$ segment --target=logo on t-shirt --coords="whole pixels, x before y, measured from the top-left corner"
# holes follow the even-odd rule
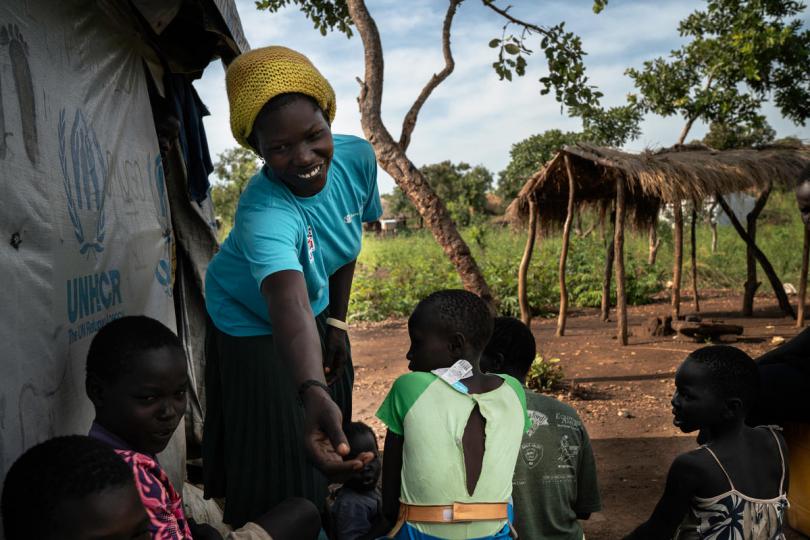
[[[343,219],[346,224],[348,224],[352,223],[354,217],[359,217],[361,213],[357,212],[354,212],[356,213],[352,213],[345,215]]]
[[[521,446],[521,456],[530,469],[535,467],[543,458],[543,447],[541,444],[533,443],[523,443]]]
[[[531,409],[527,411],[530,421],[531,425],[527,433],[528,436],[531,437],[539,426],[549,426],[548,416],[541,412]]]
[[[307,230],[307,242],[308,256],[310,263],[314,263],[314,257],[315,245],[312,227],[308,225]]]
[[[557,468],[572,468],[575,461],[576,461],[579,451],[579,445],[573,444],[570,441],[568,435],[562,435],[561,439],[560,439],[559,454],[557,461],[561,463]]]

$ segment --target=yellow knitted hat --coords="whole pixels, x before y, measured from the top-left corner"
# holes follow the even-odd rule
[[[247,139],[253,128],[254,121],[264,105],[275,96],[286,93],[300,93],[313,97],[327,115],[330,123],[334,120],[336,109],[336,100],[334,91],[329,83],[304,55],[288,48],[280,46],[270,46],[245,52],[232,61],[226,73],[226,84],[230,107],[230,117],[232,132],[235,138],[241,145],[250,148]]]

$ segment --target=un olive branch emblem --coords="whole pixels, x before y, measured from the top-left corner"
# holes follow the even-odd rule
[[[104,249],[105,227],[106,223],[105,208],[106,197],[104,186],[107,176],[107,170],[105,160],[95,133],[80,110],[76,111],[70,135],[70,147],[73,173],[71,177],[66,150],[66,132],[65,109],[61,109],[59,116],[58,130],[59,146],[59,155],[67,204],[68,213],[79,248],[80,253],[85,255],[101,253]],[[94,233],[90,239],[86,236],[85,228],[80,216],[80,210],[84,213],[88,211],[94,213],[96,217]]]

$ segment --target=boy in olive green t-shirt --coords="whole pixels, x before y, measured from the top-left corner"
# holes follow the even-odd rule
[[[531,426],[524,435],[513,478],[514,525],[520,537],[536,540],[583,540],[583,530],[579,520],[589,518],[591,513],[601,510],[594,457],[587,432],[575,409],[553,398],[527,390],[526,395],[527,408]],[[495,320],[494,331],[481,359],[481,369],[488,372],[505,373],[523,382],[536,355],[536,344],[531,332],[519,319],[500,317]]]

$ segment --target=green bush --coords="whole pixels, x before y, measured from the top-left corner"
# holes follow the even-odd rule
[[[549,392],[559,386],[565,377],[562,368],[558,365],[560,358],[553,358],[546,360],[538,354],[530,367],[526,380],[527,387],[541,392]]]
[[[418,301],[437,289],[461,287],[461,281],[448,259],[427,230],[407,232],[395,237],[366,237],[356,270],[349,312],[354,320],[378,320],[409,315]],[[505,315],[518,316],[517,275],[527,233],[477,223],[462,232],[499,303],[500,312]],[[758,223],[757,243],[766,254],[783,282],[798,283],[803,230],[792,194],[775,193]],[[655,266],[647,265],[648,246],[646,233],[628,232],[625,241],[625,267],[627,300],[630,305],[648,303],[654,295],[663,291],[672,274],[672,229],[663,222],[659,226],[660,248]],[[745,245],[730,225],[718,227],[718,251],[711,254],[711,231],[703,222],[697,229],[699,288],[742,290],[745,279]],[[583,239],[572,233],[566,272],[570,307],[598,307],[600,303],[606,248],[597,231]],[[561,243],[560,234],[539,237],[528,275],[528,296],[533,312],[538,315],[556,314],[559,304],[558,264]],[[682,290],[691,291],[689,227],[684,230],[684,260]],[[770,288],[762,271],[758,270],[763,293]],[[611,301],[615,306],[615,279],[612,286]]]

